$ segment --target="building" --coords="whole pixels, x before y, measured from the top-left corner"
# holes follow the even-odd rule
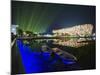
[[[15,36],[17,34],[17,30],[15,29],[19,26],[17,25],[11,25],[11,34],[12,32]]]
[[[81,25],[77,25],[72,27],[65,28],[54,30],[53,31],[54,36],[83,36],[81,37],[87,36],[91,36],[92,35],[93,25],[91,24],[85,24]]]

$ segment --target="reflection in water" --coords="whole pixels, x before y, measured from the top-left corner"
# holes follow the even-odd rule
[[[92,44],[93,43],[93,40],[91,38],[73,38],[73,39],[70,39],[68,38],[68,39],[35,39],[35,40],[28,40],[26,41],[26,40],[23,40],[23,43],[20,41],[16,43],[18,44],[19,49],[23,53],[21,54],[23,58],[22,59],[22,61],[27,63],[24,63],[24,68],[26,66],[26,68],[28,72],[27,73],[31,73],[31,72],[47,72],[47,71],[50,72],[50,71],[69,71],[69,70],[79,70],[79,69],[92,69],[92,68],[95,68],[95,44]],[[27,55],[26,58],[24,58],[24,55]],[[31,65],[29,68],[28,63]],[[20,46],[20,43],[21,43],[22,46]],[[45,68],[43,69],[43,65]],[[30,57],[30,59],[27,58]],[[35,61],[35,60],[38,60],[38,61]],[[35,65],[35,68],[34,68],[34,65]],[[32,68],[30,69],[30,67]],[[35,69],[36,67],[37,69]],[[38,68],[40,69],[38,70]],[[27,53],[30,53],[30,54]],[[27,56],[29,56],[27,57]],[[31,62],[33,62],[31,63]],[[91,64],[91,63],[93,63]],[[19,42],[20,42],[20,43]],[[23,48],[23,49],[22,49]],[[31,54],[31,55],[30,54]],[[32,57],[31,57],[32,56]],[[34,58],[33,58],[34,57]],[[26,61],[27,61],[27,62]],[[39,66],[38,66],[39,65]],[[37,68],[38,67],[38,68]]]
[[[48,43],[52,42],[52,44],[57,45],[66,46],[73,47],[77,47],[75,48],[87,45],[91,43],[93,43],[91,42],[95,40],[91,38],[70,38],[66,39],[68,38],[64,38],[62,39],[39,39],[34,41],[34,42],[41,43]],[[44,46],[45,46],[45,45],[44,44]]]
[[[86,45],[88,45],[90,42],[91,41],[93,40],[90,38],[76,38],[72,39],[67,39],[69,40],[65,39],[61,40],[63,39],[54,39],[54,40],[53,44],[65,46],[74,47],[80,47]]]
[[[19,40],[17,40],[17,45],[22,58],[22,62],[26,73],[35,73],[44,72],[63,71],[72,70],[76,70],[80,69],[80,66],[78,64],[75,56],[67,52],[62,51],[60,48],[55,47],[51,47],[50,44],[52,45],[54,44],[51,44],[51,40],[47,40],[43,39],[45,40],[30,40],[32,41],[28,40],[30,41],[23,40],[25,41]]]

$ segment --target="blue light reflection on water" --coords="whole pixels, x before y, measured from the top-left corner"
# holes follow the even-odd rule
[[[23,65],[26,73],[36,73],[43,72],[52,71],[53,69],[53,65],[51,64],[55,64],[57,61],[57,60],[61,59],[60,56],[59,56],[55,54],[55,59],[54,57],[52,61],[51,58],[50,53],[48,53],[42,52],[44,53],[39,52],[33,52],[30,47],[23,44],[22,40],[17,40],[17,45],[19,49],[21,56]],[[62,59],[64,64],[73,64],[73,61],[67,60]],[[36,48],[34,48],[35,50],[36,51]]]
[[[38,52],[32,52],[31,49],[23,44],[21,40],[20,42],[18,39],[17,44],[19,48],[22,59],[22,62],[24,66],[24,68],[26,72],[26,73],[30,73],[34,72],[32,73],[37,72],[42,72],[44,68],[42,67],[45,67],[44,63],[40,56],[40,53]]]

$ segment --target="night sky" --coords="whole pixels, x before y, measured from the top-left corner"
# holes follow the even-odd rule
[[[58,29],[66,27],[70,27],[75,25],[84,24],[88,24],[86,23],[93,24],[95,29],[95,15],[96,17],[95,12],[95,6],[88,6],[76,5],[60,4],[43,3],[33,2],[26,2],[16,1],[12,1],[12,7],[11,5],[12,10],[10,11],[12,11],[11,16],[12,14],[12,25],[19,25],[19,29],[20,28],[25,31],[29,31],[41,33],[51,33],[53,29]]]

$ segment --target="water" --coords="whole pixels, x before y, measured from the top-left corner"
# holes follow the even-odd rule
[[[17,44],[18,49],[17,49],[19,52],[21,58],[21,62],[23,66],[24,72],[25,73],[34,73],[49,72],[62,71],[79,70],[90,69],[94,69],[95,67],[95,40],[93,40],[90,38],[72,38],[68,39],[64,38],[66,39],[43,39],[27,40],[17,40],[16,44]]]

